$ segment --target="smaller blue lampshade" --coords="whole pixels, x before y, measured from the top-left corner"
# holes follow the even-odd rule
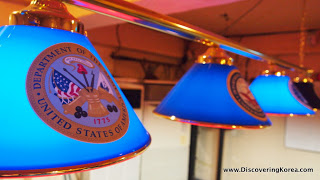
[[[308,102],[309,105],[315,110],[320,108],[320,100],[316,93],[315,94],[314,84],[310,81],[305,82],[301,81],[299,82],[294,82],[295,85],[299,90],[303,96]]]
[[[256,98],[262,109],[269,115],[291,115],[289,116],[296,115],[311,115],[316,114],[309,105],[308,103],[288,76],[282,75],[260,75],[254,80],[250,86],[251,91]]]
[[[218,63],[195,63],[191,68],[173,88],[154,111],[154,113],[165,118],[181,122],[188,123],[195,125],[227,129],[244,128],[262,128],[271,125],[271,121],[266,116],[251,93],[247,84],[235,66],[216,64]]]

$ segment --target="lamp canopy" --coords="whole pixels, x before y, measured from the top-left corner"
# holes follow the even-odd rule
[[[225,54],[221,55],[222,50],[217,47],[210,47],[206,53],[200,56],[196,62],[167,95],[157,107],[154,111],[154,113],[165,118],[195,125],[229,129],[242,128],[262,128],[271,125],[271,122],[266,116],[252,95],[245,80],[242,77],[236,67],[228,64],[232,62],[230,57]]]
[[[145,150],[151,141],[149,134],[143,126],[102,60],[86,36],[79,33],[64,30],[26,25],[11,25],[0,27],[0,56],[1,61],[0,71],[2,75],[1,82],[4,87],[0,89],[2,95],[0,137],[1,146],[0,151],[0,177],[40,176],[76,172],[113,164],[136,156]],[[40,1],[47,3],[61,3],[58,1]]]
[[[273,74],[267,74],[258,76],[250,85],[250,89],[253,94],[256,98],[261,107],[267,114],[274,115],[286,115],[290,116],[295,115],[311,115],[315,113],[309,105],[307,101],[299,91],[299,90],[294,84],[289,77],[278,72],[277,75]]]

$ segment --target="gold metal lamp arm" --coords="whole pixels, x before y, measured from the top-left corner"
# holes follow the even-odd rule
[[[129,22],[135,24],[146,27],[172,35],[198,42],[211,46],[215,44],[219,45],[222,49],[251,58],[257,60],[269,62],[292,70],[307,71],[308,68],[297,66],[299,65],[292,64],[280,59],[266,55],[243,46],[217,34],[213,33],[192,25],[165,15],[160,14],[142,7],[136,5],[122,0],[62,0],[64,2],[84,8],[105,15],[109,16]]]

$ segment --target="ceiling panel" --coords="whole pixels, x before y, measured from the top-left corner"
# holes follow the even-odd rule
[[[245,1],[241,1],[225,5],[210,7],[188,11],[187,12],[171,14],[171,16],[219,34],[224,35],[244,35],[266,33],[272,33],[292,31],[299,31],[302,14],[303,0],[247,0]],[[320,2],[319,0],[307,0],[306,9],[306,18],[305,25],[307,29],[320,29],[320,16],[319,12]],[[247,16],[243,16],[246,12]]]

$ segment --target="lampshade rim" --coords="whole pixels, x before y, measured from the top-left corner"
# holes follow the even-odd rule
[[[172,119],[171,117],[173,116],[169,116],[158,113],[154,111],[153,112],[154,114],[158,116],[169,120],[174,121],[191,124],[194,125],[202,126],[207,127],[217,128],[226,129],[260,129],[268,127],[272,125],[270,122],[270,125],[241,125],[229,124],[213,123],[205,122],[201,121],[191,120],[181,118],[174,116],[176,118]]]
[[[285,113],[266,113],[267,116],[272,116],[287,117],[302,117],[306,116],[311,117],[315,116],[315,112],[314,114],[307,114],[309,113],[305,114],[302,114],[288,113],[283,114]]]
[[[128,160],[137,156],[141,154],[148,148],[151,143],[151,137],[149,133],[148,141],[143,147],[135,151],[128,154],[111,159],[106,160],[92,163],[79,165],[62,167],[54,168],[41,169],[25,170],[3,170],[5,171],[0,170],[0,179],[4,178],[35,177],[42,176],[59,175],[73,173],[77,172],[90,170],[100,168],[121,162],[122,161]]]

